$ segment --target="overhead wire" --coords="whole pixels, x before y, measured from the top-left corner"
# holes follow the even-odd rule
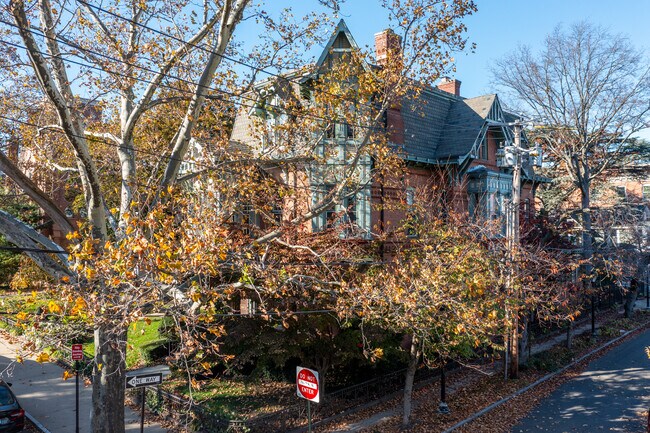
[[[180,43],[184,46],[190,46],[201,50],[209,54],[214,55],[230,62],[249,68],[254,71],[263,73],[269,76],[285,80],[300,85],[301,82],[289,79],[286,75],[269,71],[269,70],[252,65],[222,53],[218,53],[213,50],[206,48],[204,44],[200,45],[192,43],[183,39],[141,23],[132,19],[123,16],[96,5],[93,5],[83,0],[76,1],[88,7],[107,14],[136,26],[150,31],[164,37],[167,37]],[[351,102],[357,103],[359,102],[349,98],[343,98]],[[326,92],[326,94],[340,98],[340,95],[331,94]],[[369,108],[374,108],[369,105],[363,104]]]

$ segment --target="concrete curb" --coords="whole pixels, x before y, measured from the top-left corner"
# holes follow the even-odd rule
[[[25,415],[32,423],[38,429],[43,433],[52,433],[44,426],[27,412],[25,410]]]
[[[611,345],[623,339],[629,335],[642,329],[648,326],[648,323],[647,323],[627,332],[584,355],[557,371],[548,374],[534,382],[518,390],[512,394],[486,407],[478,412],[443,431],[443,433],[450,433],[459,428],[475,420],[512,399],[526,392],[544,382],[563,373],[586,359]]]

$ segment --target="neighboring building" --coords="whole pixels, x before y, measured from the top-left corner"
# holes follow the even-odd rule
[[[369,183],[372,160],[360,161],[358,182],[361,187],[357,193],[312,220],[309,230],[318,231],[326,228],[335,215],[342,216],[356,227],[347,236],[369,239],[389,225],[393,227],[406,216],[404,210],[390,210],[381,205],[388,199],[401,199],[407,203],[415,199],[414,194],[418,187],[432,183],[444,183],[445,201],[450,208],[467,211],[473,215],[491,219],[503,217],[512,189],[512,170],[499,167],[496,150],[514,139],[509,123],[516,119],[503,110],[499,96],[492,94],[469,98],[461,97],[461,81],[446,78],[436,87],[426,86],[416,101],[407,99],[387,111],[385,123],[391,132],[390,142],[406,162],[407,172],[400,188],[387,188],[376,179]],[[272,124],[282,123],[286,117],[279,113],[265,114],[265,106],[278,106],[278,101],[305,98],[300,83],[307,81],[310,76],[288,73],[285,81],[278,79],[259,83],[256,88],[262,96],[254,109],[242,109],[235,119],[231,141],[238,146],[247,146],[257,152],[262,152],[266,141],[275,142],[282,137],[261,136],[253,132],[252,125],[261,118]],[[322,171],[305,169],[302,173],[272,173],[286,182],[297,181],[311,198],[304,197],[307,203],[317,204],[327,193],[330,186]],[[319,71],[331,64],[331,58],[359,48],[342,19],[312,70]],[[348,146],[355,145],[356,131],[347,124],[337,124],[323,139],[324,146],[340,148],[338,154],[344,155]],[[532,211],[535,188],[540,180],[534,173],[531,164],[525,161],[522,174],[522,206],[526,212]],[[377,65],[367,65],[372,68],[381,67],[386,50],[396,36],[390,30],[375,34],[375,44]],[[524,147],[528,143],[523,136]]]
[[[650,163],[644,162],[637,162],[631,164],[617,176],[608,179],[605,183],[598,185],[593,195],[593,225],[599,240],[609,248],[624,248],[637,250],[641,253],[650,253]]]
[[[61,148],[56,146],[54,142],[50,142],[48,146],[35,150],[28,147],[21,147],[16,141],[9,149],[7,156],[18,165],[25,175],[31,179],[54,203],[58,208],[66,213],[71,221],[77,221],[79,217],[74,215],[72,209],[73,203],[66,186],[69,182],[70,173],[65,170],[45,165],[43,159],[55,160],[54,155],[58,155],[62,152]],[[42,222],[37,228],[46,236],[50,238],[59,245],[64,246],[68,245],[67,232],[57,224],[52,221],[46,214],[42,212]],[[79,98],[78,102],[85,121],[91,124],[101,122],[103,113],[101,102],[84,98]],[[43,102],[28,110],[29,121],[36,119],[45,123],[49,120],[55,125],[56,114],[47,103]],[[65,142],[64,135],[57,136]],[[80,212],[84,213],[86,208],[82,206]]]

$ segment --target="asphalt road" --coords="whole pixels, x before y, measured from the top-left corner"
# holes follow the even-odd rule
[[[650,346],[650,329],[614,348],[605,355],[589,364],[582,374],[559,387],[522,421],[512,429],[512,433],[527,432],[582,432],[586,433],[604,431],[639,433],[645,431],[647,411],[650,406],[650,361],[645,352],[645,347]]]
[[[66,381],[62,380],[63,370],[55,364],[49,363],[40,364],[32,359],[25,359],[22,365],[14,362],[16,355],[20,350],[18,345],[5,340],[4,336],[0,334],[0,378],[13,384],[12,388],[23,408],[39,423],[51,433],[75,433],[75,380],[71,379]],[[91,387],[80,386],[80,433],[90,432],[90,412],[92,392]],[[135,433],[140,431],[140,416],[126,406],[125,411],[125,428],[128,433]],[[166,431],[158,425],[146,422],[145,433],[163,433]]]

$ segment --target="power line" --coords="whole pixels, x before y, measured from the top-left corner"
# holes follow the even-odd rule
[[[27,29],[31,34],[60,42],[72,48],[98,56],[132,67],[156,74],[160,72],[147,67],[122,61],[111,56],[73,44],[59,38],[51,38],[41,32],[39,34],[30,29]],[[242,102],[230,101],[235,105],[247,108],[256,108],[258,102],[257,99],[249,97],[232,92],[208,86],[201,86],[189,80],[176,76],[167,73],[166,76],[191,85],[203,88],[232,97],[245,99],[254,103],[251,106]],[[141,82],[152,84],[152,81],[142,78],[135,78],[126,74],[115,71],[109,72],[97,66],[79,62],[70,59],[66,59],[68,62],[104,73],[111,75],[116,75]],[[331,123],[331,119],[301,112],[295,113],[299,110],[294,110],[289,114],[299,117],[310,118],[314,120],[323,121]],[[195,92],[165,84],[161,82],[157,85],[191,95]],[[463,128],[446,125],[444,130],[469,131],[476,131],[476,128]],[[375,131],[380,129],[378,127],[356,124],[351,127]],[[26,47],[4,40],[0,40],[1,42],[16,48],[26,49]],[[268,107],[275,108],[283,111],[287,111],[285,107],[278,106],[273,104],[267,104]],[[18,28],[18,26],[10,22],[0,20],[1,23]],[[37,51],[42,55],[49,56],[49,54],[41,51]]]
[[[273,73],[227,56],[219,54],[196,44],[192,44],[174,36],[121,16],[115,13],[87,3],[82,0],[77,0],[82,4],[109,14],[133,24],[155,32],[191,46],[222,57],[225,59],[276,77],[285,79],[296,84],[302,84],[295,81],[289,80],[283,75]],[[161,72],[144,66],[128,62],[69,42],[60,38],[49,37],[39,30],[40,34],[35,33],[33,29],[26,29],[31,34],[48,39],[57,41],[72,48],[98,56],[132,67],[156,74]],[[191,85],[227,95],[231,97],[240,98],[251,101],[253,105],[248,105],[241,102],[230,101],[236,105],[247,108],[256,108],[258,100],[254,98],[209,86],[197,84],[189,80],[167,73],[166,76]],[[107,73],[147,83],[153,82],[142,78],[135,78],[117,71],[109,72],[97,66],[85,64],[66,59],[74,64]],[[291,114],[298,117],[303,117],[328,122],[333,119],[298,112],[294,110]],[[476,131],[476,128],[463,128],[446,125],[445,130],[470,131]],[[194,92],[160,83],[159,85],[174,90],[194,95]],[[359,101],[323,91],[324,94],[332,96],[338,99],[347,100],[355,103]],[[377,131],[377,127],[356,124],[352,127]],[[286,107],[275,105],[267,102],[266,106],[275,109],[286,111]],[[15,28],[19,28],[16,24],[2,20],[0,21]],[[367,104],[361,104],[370,108],[377,108]],[[50,54],[39,51],[44,56]],[[13,44],[14,46],[24,49],[26,48]]]
[[[179,80],[188,84],[232,97],[246,100],[252,102],[252,104],[246,104],[240,101],[229,101],[234,105],[250,109],[257,108],[258,100],[252,97],[238,94],[234,92],[203,85],[200,85],[188,80],[168,74],[164,76]],[[329,125],[333,123],[331,118],[327,118],[306,113],[297,109],[288,110],[287,107],[268,103],[264,106],[295,116],[325,122]],[[100,67],[66,58],[67,62],[86,68],[110,75],[116,75],[120,77],[145,83],[153,84],[153,82],[144,78],[138,78],[116,71],[109,72]],[[83,51],[115,61],[128,66],[140,69],[156,74],[160,72],[140,65],[128,63],[107,55],[84,48],[78,46],[59,39],[54,39],[56,40],[77,50]],[[156,85],[190,95],[194,95],[194,92],[167,84],[161,82]],[[21,49],[26,50],[26,47],[12,42],[0,39],[0,43]],[[354,124],[353,128],[366,129],[372,131],[380,131],[378,127]],[[32,34],[49,39],[53,39],[43,34],[37,34],[30,30],[26,30]],[[51,56],[47,53],[39,50],[35,50],[40,54],[46,56]],[[16,25],[0,20],[0,22],[10,25],[17,28]]]
[[[172,39],[184,45],[188,45],[201,50],[205,52],[219,57],[223,59],[251,69],[257,72],[261,72],[270,76],[286,80],[295,84],[301,85],[300,81],[291,80],[284,75],[272,72],[228,56],[214,51],[207,48],[203,45],[199,45],[189,42],[165,32],[151,27],[98,6],[90,4],[83,0],[76,0],[80,3],[90,8],[103,12],[116,18],[128,22],[133,25],[140,27],[158,34]],[[338,95],[327,92],[323,92],[326,94],[340,98],[340,99],[355,103],[359,102],[350,98],[342,98]],[[367,104],[361,104],[369,108],[374,108]]]

